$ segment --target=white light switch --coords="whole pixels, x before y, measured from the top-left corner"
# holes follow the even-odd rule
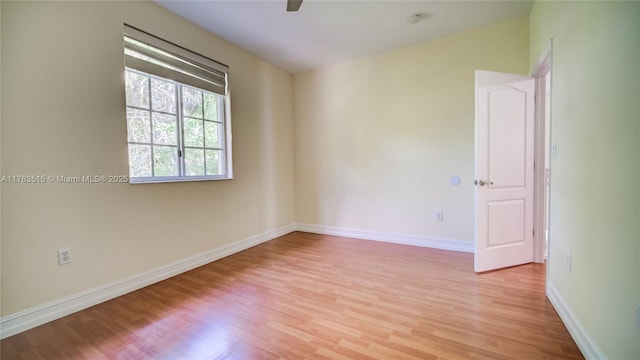
[[[565,268],[570,271],[571,271],[572,267],[572,256],[571,252],[567,251],[566,253],[565,251]]]

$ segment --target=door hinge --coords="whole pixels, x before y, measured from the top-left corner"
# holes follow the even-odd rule
[[[182,157],[182,153],[180,149],[178,149],[178,157]]]

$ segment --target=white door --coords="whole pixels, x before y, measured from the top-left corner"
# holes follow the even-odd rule
[[[533,232],[534,178],[533,170],[534,148],[534,102],[535,86],[534,79],[526,76],[477,70],[475,74],[476,85],[475,114],[475,243],[474,267],[476,272],[480,272],[533,262]]]

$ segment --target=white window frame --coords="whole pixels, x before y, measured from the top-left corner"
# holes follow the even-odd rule
[[[148,77],[149,85],[149,109],[141,108],[127,104],[125,108],[148,111],[150,115],[149,121],[153,124],[151,119],[152,113],[163,113],[152,109],[151,100],[151,79],[154,78],[174,83],[176,93],[176,122],[177,130],[178,176],[164,176],[134,177],[130,175],[129,180],[131,184],[223,180],[233,179],[230,92],[228,82],[228,67],[224,65],[129,26],[125,25],[124,37],[125,43],[125,52],[127,52],[127,42],[133,40],[135,44],[142,43],[160,54],[160,62],[156,62],[154,57],[149,59],[147,64],[143,58],[132,57],[130,52],[125,57],[125,72],[129,71]],[[217,120],[201,118],[196,120],[203,121],[203,132],[206,121],[213,122],[219,124],[220,147],[213,147],[203,143],[202,146],[185,146],[183,130],[185,118],[196,119],[182,114],[182,90],[183,86],[219,96],[217,103]],[[186,149],[196,149],[221,151],[222,173],[217,175],[199,175],[191,176],[186,174],[185,159],[185,153]],[[153,148],[158,145],[153,143],[153,130],[149,143],[138,143],[127,140],[127,145],[145,144],[151,146],[151,165],[153,170]],[[165,64],[162,60],[166,54],[168,60]],[[128,155],[128,164],[130,168],[131,160]],[[183,69],[182,63],[186,64]],[[207,70],[211,72],[210,76]]]

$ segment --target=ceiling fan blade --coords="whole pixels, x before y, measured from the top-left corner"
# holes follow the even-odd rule
[[[289,12],[298,11],[301,5],[303,0],[287,0],[287,11]]]

